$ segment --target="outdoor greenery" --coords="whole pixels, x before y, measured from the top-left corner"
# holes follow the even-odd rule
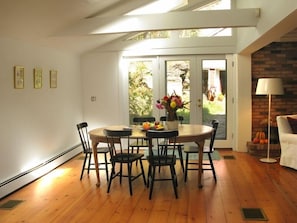
[[[170,38],[170,31],[151,31],[149,32],[143,32],[139,33],[136,35],[128,39],[129,40],[136,40],[140,41],[138,40],[152,39],[169,38]]]
[[[209,114],[225,114],[225,107],[223,102],[217,101],[207,101],[203,103],[203,109],[207,110]]]
[[[183,123],[185,124],[189,124],[190,122],[190,113],[189,109],[182,109],[178,111],[177,114],[178,116],[182,116],[184,118]]]
[[[135,70],[131,71],[129,71],[129,112],[130,116],[133,116],[130,118],[137,116],[148,116],[152,115],[152,105],[153,95],[152,90],[148,85],[147,80],[146,82],[146,77],[152,76],[152,74],[145,62],[137,62],[134,66]]]

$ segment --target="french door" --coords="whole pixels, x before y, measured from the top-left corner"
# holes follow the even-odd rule
[[[199,124],[210,125],[211,119],[218,119],[220,124],[217,133],[216,147],[232,147],[232,115],[232,86],[231,82],[232,78],[232,74],[231,59],[224,55],[210,55],[204,56],[202,55],[196,56],[176,56],[141,58],[126,59],[129,78],[129,117],[131,121],[134,115],[151,115],[157,118],[166,114],[164,110],[159,110],[155,105],[157,100],[161,98],[165,95],[169,95],[174,92],[182,97],[183,101],[188,101],[188,109],[180,111],[185,120],[184,123]]]

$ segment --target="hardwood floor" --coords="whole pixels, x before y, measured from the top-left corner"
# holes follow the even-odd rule
[[[152,200],[148,200],[148,189],[144,186],[141,177],[133,182],[133,196],[129,196],[128,183],[125,178],[121,186],[117,179],[113,182],[110,193],[106,193],[107,187],[104,171],[101,171],[101,186],[97,189],[94,171],[88,176],[84,175],[82,181],[79,180],[82,160],[76,157],[52,172],[0,201],[0,205],[10,200],[22,200],[24,201],[11,210],[0,210],[0,223],[30,222],[77,222],[81,223],[86,222],[153,222],[195,222],[222,223],[259,222],[257,221],[245,221],[242,216],[241,208],[262,208],[271,223],[289,223],[296,222],[297,216],[297,195],[296,191],[297,179],[297,171],[282,167],[278,164],[269,164],[261,163],[258,158],[247,153],[240,153],[227,150],[220,150],[221,160],[214,160],[218,180],[215,184],[211,171],[204,171],[203,180],[204,187],[200,190],[197,186],[197,171],[189,171],[188,180],[185,184],[179,162],[177,162],[177,171],[179,179],[178,191],[179,198],[175,199],[171,182],[156,182],[153,194]],[[224,155],[233,155],[236,159],[223,159]]]

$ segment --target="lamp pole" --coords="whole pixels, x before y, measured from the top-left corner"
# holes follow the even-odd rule
[[[271,129],[270,124],[271,120],[270,116],[271,118],[271,95],[269,92],[268,97],[269,97],[268,110],[268,134],[267,138],[268,136],[267,152],[267,157],[265,158],[261,158],[260,161],[262,162],[269,163],[273,163],[277,162],[277,160],[272,158],[270,158],[270,131]]]

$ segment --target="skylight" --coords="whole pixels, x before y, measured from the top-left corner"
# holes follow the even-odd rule
[[[180,7],[188,4],[188,0],[158,0],[142,7],[136,9],[126,14],[127,15],[137,15],[150,14],[165,13],[173,10]]]
[[[133,10],[126,15],[138,15],[160,13],[165,13],[179,8],[188,4],[188,0],[159,0],[140,8]],[[180,30],[178,36],[180,38],[206,37],[232,36],[232,28],[210,28],[206,29],[198,29]],[[159,31],[143,32],[128,38],[128,40],[142,40],[147,39],[166,38],[170,38],[172,31],[168,30],[162,30],[164,31]],[[231,0],[214,0],[207,4],[195,9],[194,11],[213,10],[231,10]]]
[[[226,10],[231,9],[231,0],[218,0],[220,1],[216,1],[211,3],[198,8],[195,10],[193,11],[208,10]]]
[[[196,29],[197,35],[199,37],[209,37],[228,36],[232,36],[232,29],[230,28],[209,28],[207,29]],[[207,5],[203,6],[193,11],[213,10],[230,10],[231,8],[231,0],[220,0]],[[184,37],[180,35],[181,38],[185,38],[188,36],[184,36]]]

